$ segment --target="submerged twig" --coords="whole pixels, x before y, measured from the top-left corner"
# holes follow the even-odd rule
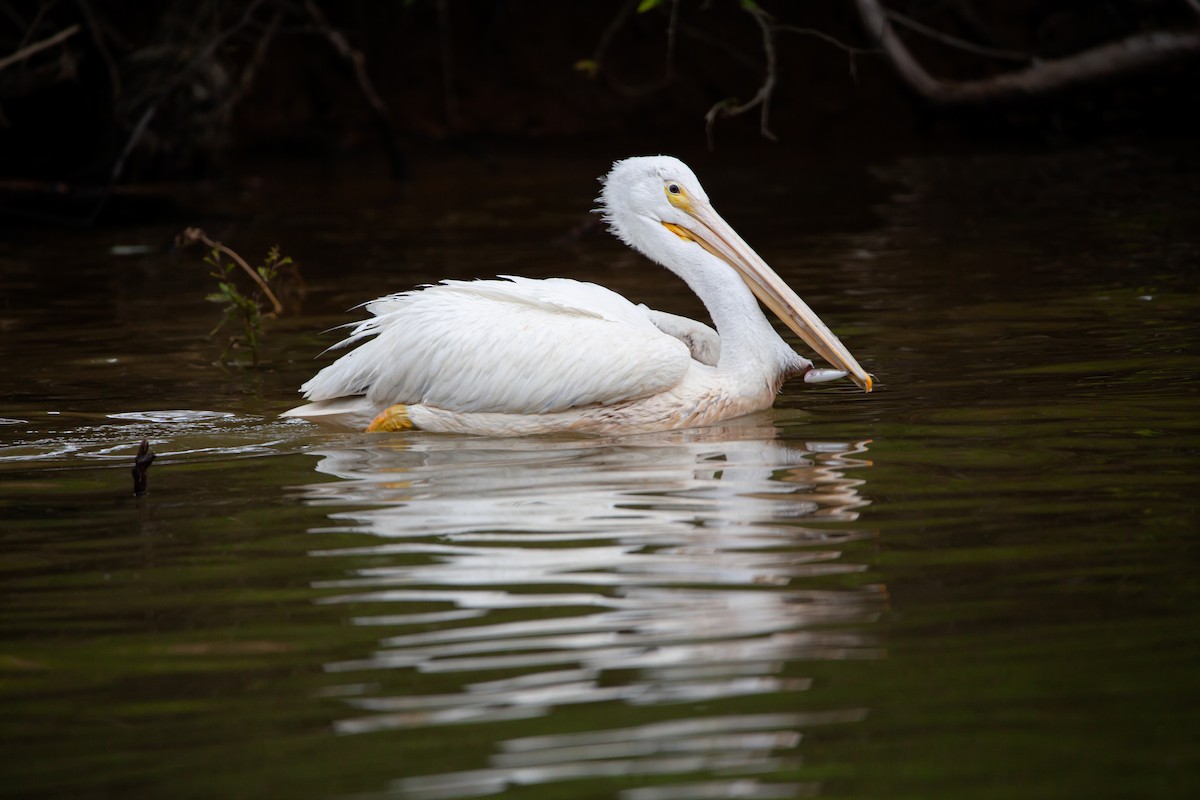
[[[144,496],[148,491],[148,471],[156,457],[150,446],[148,439],[143,439],[141,443],[131,471],[133,479],[135,497]]]

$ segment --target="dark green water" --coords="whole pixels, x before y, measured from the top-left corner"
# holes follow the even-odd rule
[[[878,798],[1195,797],[1200,791],[1200,588],[1196,554],[1200,500],[1200,159],[1184,150],[910,157],[878,162],[695,164],[718,208],[828,322],[881,383],[869,397],[849,385],[787,386],[774,411],[713,428],[628,438],[479,439],[424,435],[340,435],[277,419],[353,304],[425,281],[506,273],[593,279],[668,311],[700,313],[680,287],[599,233],[573,237],[610,155],[431,162],[403,194],[359,170],[267,172],[255,208],[203,222],[210,233],[255,257],[276,241],[300,261],[309,288],[302,310],[270,323],[260,370],[215,366],[223,345],[207,337],[218,316],[199,254],[169,251],[178,225],[71,233],[9,230],[0,244],[0,759],[0,794],[16,797],[311,797]],[[129,466],[143,436],[158,453],[146,498],[131,498]]]

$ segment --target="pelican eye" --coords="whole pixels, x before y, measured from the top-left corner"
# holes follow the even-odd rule
[[[689,210],[691,206],[691,201],[687,192],[679,183],[671,181],[664,184],[664,189],[667,199],[671,205],[684,210]]]

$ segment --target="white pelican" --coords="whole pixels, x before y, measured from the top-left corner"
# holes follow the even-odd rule
[[[493,435],[518,435],[554,432],[633,433],[704,425],[770,407],[784,379],[797,375],[812,383],[848,376],[868,393],[874,380],[817,316],[713,209],[693,171],[675,157],[657,156],[618,160],[605,178],[599,202],[604,219],[619,239],[680,277],[703,302],[716,328],[635,304],[599,285],[565,279],[536,280],[514,277],[495,280],[450,281],[377,299],[365,305],[370,314],[337,347],[362,343],[301,386],[308,403],[284,413],[345,430],[418,430]],[[763,315],[756,297],[837,370],[817,369],[787,345]]]

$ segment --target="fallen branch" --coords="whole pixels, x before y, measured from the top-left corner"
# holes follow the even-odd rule
[[[39,52],[55,46],[78,33],[81,29],[80,24],[75,24],[47,38],[21,48],[8,56],[0,59],[0,71],[16,63],[26,60]]]
[[[1178,31],[1162,31],[1132,35],[1122,40],[1090,49],[1069,57],[1038,62],[1025,69],[971,81],[945,81],[932,77],[912,55],[893,29],[886,12],[876,0],[855,0],[864,27],[879,43],[892,68],[905,84],[924,100],[934,105],[944,107],[980,105],[1020,101],[1041,97],[1194,58],[1200,56],[1200,30]]]

